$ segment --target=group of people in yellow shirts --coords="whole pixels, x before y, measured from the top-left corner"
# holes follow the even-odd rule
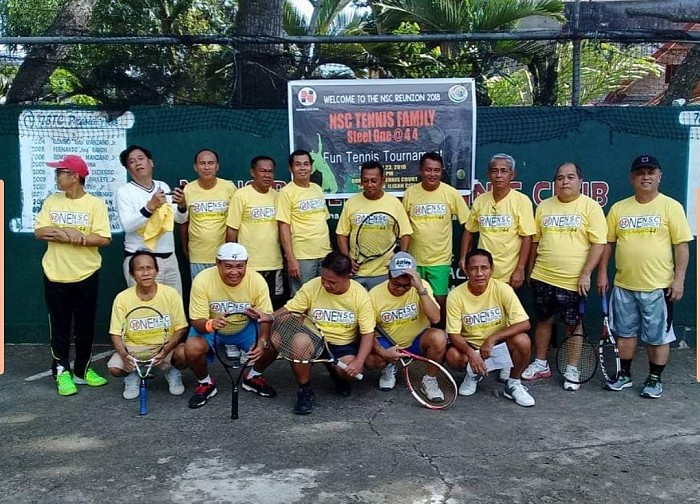
[[[362,192],[346,200],[336,229],[337,251],[331,245],[325,197],[320,187],[311,181],[314,160],[309,152],[297,150],[288,157],[292,181],[279,191],[274,189],[275,161],[262,155],[251,160],[251,183],[242,189],[217,176],[220,161],[215,151],[204,148],[194,156],[195,181],[173,188],[153,178],[153,158],[146,148],[133,145],[119,157],[132,179],[115,197],[125,237],[124,275],[129,287],[115,297],[109,329],[117,350],[106,366],[112,376],[124,376],[124,398],[137,398],[139,380],[119,338],[124,315],[137,305],[151,305],[170,319],[170,339],[155,361],[165,372],[171,394],[185,393],[180,370],[189,367],[198,381],[188,406],[198,409],[218,392],[207,366],[213,356],[213,337],[230,313],[246,313],[252,318],[250,329],[222,340],[234,350],[246,351],[254,363],[244,374],[242,388],[267,398],[277,394],[262,374],[278,355],[270,341],[270,326],[275,317],[286,311],[307,313],[321,327],[332,354],[346,366],[326,366],[339,396],[351,396],[353,380],[366,368],[380,370],[379,389],[394,389],[400,348],[446,364],[464,377],[458,391],[463,397],[475,394],[479,381],[494,368],[505,385],[504,396],[527,408],[536,402],[522,382],[551,377],[546,355],[556,314],[570,332],[576,328],[579,300],[590,293],[592,272],[597,268],[597,288],[601,293],[611,288],[611,319],[621,354],[622,370],[605,388],[617,392],[633,386],[630,369],[639,337],[647,346],[649,373],[641,388],[641,397],[660,398],[662,393],[661,373],[668,360],[669,345],[674,339],[668,305],[682,298],[691,234],[682,204],[660,193],[661,167],[657,159],[643,154],[633,161],[629,176],[635,194],[613,205],[606,218],[599,204],[581,193],[583,174],[573,162],[556,167],[553,196],[542,202],[534,213],[530,199],[510,186],[516,175],[516,161],[507,154],[492,155],[486,170],[491,189],[475,198],[471,210],[460,193],[443,181],[443,160],[437,152],[425,153],[420,160],[421,181],[406,190],[402,200],[384,192],[384,172],[381,163],[367,162],[359,169]],[[80,156],[71,155],[52,163],[61,192],[47,197],[36,221],[36,237],[49,243],[43,262],[46,305],[50,314],[53,369],[60,396],[77,393],[77,384],[100,386],[107,382],[90,365],[100,258],[97,248],[111,243],[105,203],[84,191],[88,167]],[[387,212],[399,222],[399,249],[358,265],[355,236],[363,219],[373,212]],[[174,245],[175,222],[187,231],[183,239],[192,279],[188,322],[183,309],[181,280]],[[310,364],[291,364],[298,387],[294,413],[309,414],[314,406]],[[463,228],[458,263],[469,280],[450,290],[453,219]],[[531,362],[530,318],[519,301],[528,282],[535,306],[534,342],[536,358]],[[426,375],[422,385],[427,398],[438,403],[444,399],[435,379]],[[564,374],[563,389],[578,390],[578,369],[570,366]],[[69,367],[70,324],[75,319],[76,366]],[[615,250],[614,284],[608,281],[608,265]],[[290,300],[284,302],[285,276],[289,283]]]

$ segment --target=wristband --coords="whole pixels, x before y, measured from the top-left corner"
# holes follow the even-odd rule
[[[208,319],[205,324],[205,330],[209,333],[215,332],[214,331],[213,324],[214,320],[212,319]]]

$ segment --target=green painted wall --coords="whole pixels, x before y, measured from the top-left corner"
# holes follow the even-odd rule
[[[507,152],[516,158],[523,193],[533,196],[533,191],[543,198],[551,195],[551,187],[546,189],[556,167],[564,161],[573,161],[581,167],[592,190],[591,196],[603,198],[606,212],[612,203],[630,194],[629,163],[639,154],[646,153],[656,156],[664,168],[662,191],[685,204],[689,155],[689,128],[678,123],[678,108],[602,108],[580,109],[558,108],[483,108],[478,110],[476,180],[485,180],[485,167],[489,157],[498,152]],[[199,148],[208,147],[217,151],[221,158],[220,176],[243,182],[248,180],[248,162],[254,155],[264,154],[272,156],[278,163],[277,179],[289,180],[286,161],[289,150],[285,110],[230,110],[196,107],[173,108],[137,108],[131,110],[135,117],[134,127],[128,131],[127,143],[142,144],[153,151],[156,177],[173,185],[181,178],[193,179],[192,156]],[[5,182],[5,231],[6,243],[5,265],[6,313],[5,337],[7,342],[47,342],[47,319],[42,290],[40,261],[46,245],[35,241],[32,234],[10,232],[8,221],[20,214],[20,173],[17,119],[22,109],[15,107],[0,108],[0,147],[4,155],[0,176]],[[99,341],[107,341],[107,320],[113,296],[124,287],[121,269],[123,237],[118,233],[109,249],[103,249],[97,335]],[[694,242],[691,246],[691,262],[686,283],[686,295],[676,310],[675,321],[678,335],[694,343],[696,322],[696,247]],[[597,302],[593,302],[590,317],[597,320]],[[340,206],[330,208],[331,213],[340,214]],[[183,266],[183,278],[190,277]],[[123,169],[116,161],[114,169]]]

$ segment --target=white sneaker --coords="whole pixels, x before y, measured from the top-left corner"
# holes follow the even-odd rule
[[[522,373],[522,379],[528,381],[551,377],[551,371],[549,365],[543,366],[537,363],[537,361],[533,361]]]
[[[519,381],[510,386],[506,385],[504,392],[504,396],[509,399],[514,400],[516,404],[525,407],[530,407],[535,405],[535,401],[533,397],[528,393],[528,389]]]
[[[389,363],[383,370],[382,368],[381,375],[379,381],[379,389],[383,391],[388,391],[393,390],[396,384],[396,378],[397,366],[393,363]]]
[[[477,385],[480,380],[477,376],[472,377],[469,372],[467,372],[462,383],[459,388],[458,393],[462,396],[470,396],[474,394],[477,389]]]
[[[578,370],[567,365],[567,369],[564,373],[564,381],[563,386],[564,390],[571,391],[577,391],[580,387],[580,383],[574,383],[580,381],[580,374]]]
[[[129,400],[134,399],[138,397],[140,392],[139,388],[140,384],[140,379],[135,370],[124,377],[124,385],[123,398]]]
[[[427,375],[422,378],[422,382],[421,386],[422,390],[430,401],[433,402],[439,403],[444,401],[444,395],[438,385],[437,378]]]
[[[179,395],[184,394],[185,388],[182,382],[181,372],[177,368],[170,366],[164,373],[166,380],[168,384],[170,394],[175,395]]]
[[[511,367],[505,367],[507,368],[503,368],[499,371],[498,380],[498,381],[505,384],[510,377],[510,373],[512,369]]]

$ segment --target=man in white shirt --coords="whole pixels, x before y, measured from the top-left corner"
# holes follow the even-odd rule
[[[174,287],[182,296],[182,283],[175,251],[172,221],[181,224],[187,220],[187,211],[182,190],[176,187],[172,192],[167,183],[153,179],[153,164],[151,152],[146,148],[136,145],[131,145],[120,154],[120,162],[128,171],[131,177],[131,181],[116,191],[116,206],[124,233],[125,259],[123,265],[124,276],[128,286],[134,286],[134,281],[128,271],[129,258],[138,250],[150,250],[157,258],[159,270],[157,282]],[[166,210],[163,206],[169,206],[173,212]],[[155,230],[156,236],[148,238]]]

